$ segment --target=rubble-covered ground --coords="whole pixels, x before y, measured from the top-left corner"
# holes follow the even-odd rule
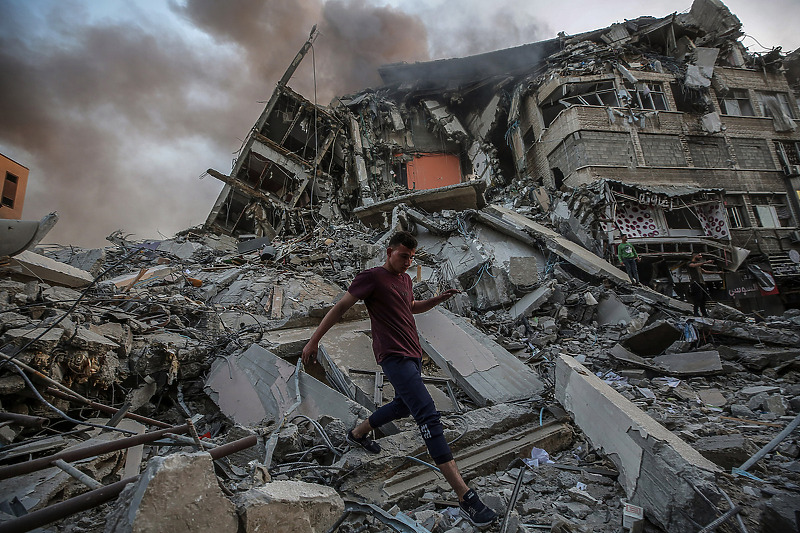
[[[359,270],[381,262],[387,231],[351,224],[322,227],[289,241],[273,240],[271,249],[191,229],[169,240],[134,242],[113,234],[114,246],[99,251],[44,245],[37,252],[91,273],[96,282],[74,290],[8,268],[0,282],[0,329],[4,357],[42,373],[52,383],[4,361],[0,383],[1,411],[27,417],[4,419],[0,428],[0,468],[75,447],[128,435],[79,423],[111,424],[108,414],[55,390],[53,381],[83,397],[175,427],[190,419],[205,448],[255,434],[258,444],[203,467],[192,453],[196,442],[163,439],[137,453],[121,450],[74,463],[77,468],[104,485],[144,470],[150,485],[127,489],[116,500],[46,526],[50,532],[145,531],[150,524],[185,507],[190,493],[211,479],[191,530],[203,530],[204,513],[217,513],[216,531],[255,530],[257,502],[277,502],[282,498],[263,495],[284,481],[307,482],[319,495],[290,497],[271,522],[300,513],[275,531],[322,531],[343,514],[339,495],[349,507],[337,531],[473,531],[458,515],[455,494],[423,463],[427,457],[413,421],[404,421],[380,439],[384,450],[378,457],[348,449],[343,439],[347,427],[370,410],[344,395],[329,365],[294,370],[300,350],[310,333]],[[469,483],[502,518],[491,531],[621,531],[626,488],[618,476],[617,450],[602,449],[558,405],[557,360],[569,355],[718,467],[714,482],[741,508],[739,516],[749,531],[789,531],[800,499],[800,451],[797,434],[790,434],[743,475],[730,475],[800,414],[799,346],[800,311],[794,309],[759,322],[722,305],[712,306],[712,318],[691,320],[684,303],[580,269],[539,240],[538,261],[517,249],[525,244],[480,223],[475,212],[442,212],[426,221],[451,228],[445,235],[418,224],[420,248],[410,271],[419,299],[452,285],[464,292],[447,304],[456,325],[463,316],[473,339],[511,353],[542,385],[541,392],[481,406],[453,370],[437,365],[431,352],[424,371],[451,406],[442,408],[448,437]],[[53,504],[89,489],[53,466],[37,473],[5,478],[0,484],[0,510],[5,520]],[[269,361],[278,369],[274,384],[264,374],[228,389],[217,385],[213,376],[254,375]],[[699,503],[707,509],[681,509],[687,520],[724,513],[731,507],[723,501]],[[373,398],[372,375],[360,382],[350,367],[351,384]],[[389,523],[398,510],[414,519],[416,529]],[[644,531],[665,531],[646,509]],[[343,324],[357,324],[367,316],[358,305]],[[330,401],[313,378],[339,391]],[[301,380],[302,406],[295,410],[295,380]],[[736,517],[717,530],[740,531]],[[139,432],[149,423],[136,427],[127,419],[118,426]],[[522,439],[539,431],[551,431],[539,441]],[[625,433],[629,427],[606,427],[606,434]],[[329,414],[336,402],[343,404],[342,417]],[[266,402],[263,392],[288,387]],[[301,507],[311,499],[327,511]],[[355,337],[344,337],[352,351],[359,348]],[[174,471],[173,486],[161,479]],[[679,362],[669,354],[691,354]],[[386,384],[382,401],[392,398]]]

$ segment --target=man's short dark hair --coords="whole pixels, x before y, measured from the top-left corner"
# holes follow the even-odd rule
[[[397,245],[402,245],[411,250],[416,249],[418,243],[415,237],[410,233],[406,231],[399,231],[394,234],[389,240],[388,247],[394,247]]]

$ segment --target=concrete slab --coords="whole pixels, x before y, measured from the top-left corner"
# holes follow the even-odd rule
[[[687,517],[706,525],[716,517],[706,501],[694,492],[689,482],[694,483],[713,503],[722,497],[716,488],[716,477],[722,473],[721,469],[657,422],[571,357],[562,355],[556,361],[556,398],[572,416],[594,446],[600,449],[614,462],[620,473],[618,480],[627,493],[629,503],[644,507],[647,518],[669,532],[692,533],[698,529]]]
[[[472,325],[465,319],[440,308],[435,309],[415,316],[421,343],[426,352],[440,368],[447,372],[468,395],[474,401],[480,406],[536,397],[542,392],[543,386],[536,375],[522,362]]]
[[[56,284],[68,287],[84,287],[90,284],[94,278],[91,274],[85,271],[47,257],[26,250],[14,256],[9,259],[9,266],[24,276],[40,279],[52,284]]]
[[[755,446],[739,433],[723,435],[714,435],[700,438],[693,443],[693,447],[706,458],[712,461],[727,471],[744,463],[749,459],[756,450]]]
[[[360,220],[369,225],[379,225],[383,223],[383,213],[390,213],[395,206],[403,203],[430,213],[446,209],[462,210],[467,209],[482,209],[486,204],[483,193],[487,185],[482,181],[471,182],[416,192],[391,198],[371,205],[356,208],[353,212]]]
[[[760,343],[784,346],[800,347],[800,333],[785,329],[780,329],[757,325],[753,325],[737,322],[699,317],[695,317],[694,321],[698,330],[708,331],[714,335],[721,335]]]
[[[655,364],[665,369],[666,373],[670,375],[681,376],[692,376],[711,375],[719,373],[723,371],[718,351],[702,351],[677,354],[669,354],[653,358],[651,361]]]
[[[703,404],[710,407],[715,407],[719,408],[723,407],[728,403],[727,400],[720,390],[716,389],[702,389],[698,391],[698,396]]]
[[[240,424],[253,425],[268,421],[279,421],[297,400],[297,392],[295,384],[295,367],[259,345],[253,344],[242,354],[216,359],[212,366],[205,384],[205,391],[219,407],[224,414]],[[328,415],[341,420],[346,425],[354,425],[359,418],[363,419],[370,414],[365,408],[301,371],[299,380],[301,403],[294,412],[315,419],[322,415]]]

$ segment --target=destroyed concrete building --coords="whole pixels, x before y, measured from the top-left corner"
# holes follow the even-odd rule
[[[562,233],[609,261],[623,232],[641,251],[643,282],[670,296],[684,297],[688,280],[685,264],[693,252],[705,252],[726,272],[708,276],[714,298],[747,311],[776,312],[797,305],[800,270],[797,185],[800,178],[800,137],[795,120],[800,112],[789,82],[797,83],[796,55],[783,57],[778,50],[765,54],[749,54],[739,42],[741,23],[720,1],[696,1],[688,12],[658,19],[642,17],[595,31],[470,57],[381,67],[384,86],[337,99],[333,106],[315,106],[281,83],[250,134],[230,177],[211,172],[227,183],[208,219],[207,227],[233,235],[251,233],[272,235],[275,230],[301,234],[307,227],[299,213],[316,213],[329,221],[355,214],[369,224],[389,223],[387,212],[401,201],[396,198],[413,191],[470,184],[488,196],[512,193],[515,207],[527,206],[550,215]],[[465,206],[433,200],[423,205],[430,211]]]
[[[0,280],[0,530],[27,531],[79,512],[50,526],[55,531],[404,531],[446,533],[475,531],[458,513],[457,498],[430,463],[416,425],[402,420],[380,429],[381,453],[373,457],[344,443],[346,430],[394,396],[373,356],[366,309],[358,304],[324,337],[317,366],[303,367],[297,357],[318,324],[360,270],[381,263],[391,233],[408,228],[420,242],[410,273],[418,300],[452,287],[463,292],[444,305],[417,316],[426,385],[440,412],[459,468],[502,518],[491,531],[618,532],[797,531],[800,502],[800,438],[800,312],[797,308],[800,135],[796,128],[800,66],[797,53],[750,54],[739,42],[741,23],[717,0],[696,0],[689,11],[659,19],[643,17],[598,30],[470,57],[380,67],[383,85],[317,105],[288,87],[291,76],[318,35],[313,30],[272,94],[229,171],[208,170],[225,184],[203,228],[188,229],[172,239],[133,241],[116,232],[104,251],[46,245],[11,256]],[[687,258],[697,250],[714,257],[724,273],[711,276],[711,318],[692,317],[685,296]],[[624,232],[642,253],[643,286],[632,285],[616,261],[615,246]]]

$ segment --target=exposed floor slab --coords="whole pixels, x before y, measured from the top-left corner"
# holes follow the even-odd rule
[[[716,476],[723,472],[718,467],[649,416],[571,357],[561,355],[556,362],[556,398],[573,417],[594,446],[602,450],[616,465],[620,474],[619,481],[627,493],[630,503],[643,507],[647,518],[670,532],[681,533],[693,533],[698,529],[689,518],[701,524],[708,524],[717,517],[706,501],[693,490],[692,483],[711,501],[719,500],[721,495],[715,485]]]
[[[543,386],[536,375],[522,362],[464,319],[445,310],[437,308],[422,314],[415,315],[418,331],[423,348],[439,367],[448,372],[461,388],[480,406],[536,397],[542,392]]]

